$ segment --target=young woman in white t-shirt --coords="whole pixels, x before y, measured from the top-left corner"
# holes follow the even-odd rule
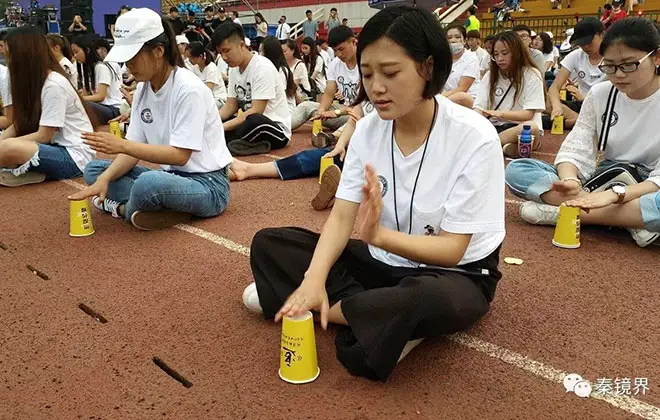
[[[552,43],[552,40],[548,34],[544,32],[540,32],[532,41],[531,47],[540,51],[543,53],[545,63],[544,72],[550,72],[554,66],[555,62],[555,56],[553,52],[555,49]]]
[[[326,84],[326,68],[324,59],[320,55],[315,41],[311,38],[307,37],[302,41],[301,50],[303,56],[303,60],[307,68],[310,79],[315,85],[315,91],[319,93],[312,99],[317,100],[319,95],[325,90]]]
[[[78,72],[82,75],[81,92],[85,101],[89,104],[96,114],[101,124],[105,124],[120,115],[119,107],[122,102],[122,95],[120,91],[121,83],[121,77],[117,70],[118,66],[113,66],[109,63],[104,63],[96,51],[96,39],[94,35],[85,35],[73,40],[71,47],[78,64]]]
[[[310,96],[311,90],[311,86],[309,82],[309,74],[306,66],[302,59],[297,43],[293,39],[289,39],[283,43],[281,47],[288,64],[293,73],[294,81],[298,88],[298,96],[303,100],[310,99],[315,100]]]
[[[47,34],[46,37],[49,45],[53,54],[68,76],[71,83],[77,91],[79,84],[77,66],[68,40],[60,34]]]
[[[193,42],[190,46],[190,62],[198,68],[200,78],[211,90],[219,110],[223,106],[227,98],[227,90],[223,79],[213,59],[213,54],[204,47],[204,45],[198,42]]]
[[[271,61],[280,74],[285,85],[287,100],[290,112],[293,112],[299,99],[297,96],[297,87],[294,81],[292,72],[288,65],[282,49],[280,40],[273,36],[268,36],[263,39],[260,45],[259,53]]]
[[[81,176],[86,164],[95,157],[94,151],[83,143],[81,135],[94,129],[81,99],[51,51],[45,37],[38,28],[26,26],[11,31],[5,38],[7,46],[6,54],[8,61],[13,101],[13,124],[0,135],[0,185],[12,187],[49,180],[67,179]]]
[[[251,266],[256,283],[244,290],[244,302],[249,309],[275,320],[303,315],[309,310],[319,312],[323,329],[329,322],[340,325],[335,342],[338,359],[352,374],[385,381],[401,358],[425,337],[447,334],[467,329],[487,312],[501,274],[498,269],[499,250],[504,238],[504,169],[501,149],[495,129],[483,118],[439,95],[451,70],[451,51],[443,30],[431,13],[422,8],[394,7],[381,10],[366,23],[359,36],[357,53],[363,84],[357,101],[371,100],[377,110],[359,121],[349,146],[334,207],[320,235],[301,228],[279,228],[260,230],[251,244]],[[359,240],[351,238],[360,207]]]
[[[447,31],[447,36],[452,54],[452,70],[445,85],[443,95],[452,101],[471,109],[478,93],[481,76],[480,64],[476,54],[470,51],[465,48],[466,38],[466,30],[464,26],[458,23],[453,23],[448,26]]]
[[[95,207],[117,218],[123,218],[142,230],[160,229],[187,221],[193,216],[206,218],[220,215],[225,209],[229,200],[229,184],[226,167],[231,163],[231,156],[226,146],[220,119],[211,91],[191,72],[184,67],[171,26],[154,11],[144,8],[136,8],[119,17],[116,23],[117,34],[131,32],[130,36],[116,38],[116,43],[106,59],[111,62],[125,62],[139,83],[134,95],[129,128],[124,141],[106,132],[84,133],[85,142],[97,151],[117,156],[113,161],[103,160],[92,161],[85,169],[84,178],[89,187],[71,196],[70,200],[91,197]],[[141,161],[159,164],[162,171],[136,165]]]
[[[603,58],[600,68],[609,80],[592,87],[585,99],[576,124],[563,143],[553,165],[530,159],[522,159],[510,163],[506,171],[506,182],[513,193],[530,201],[523,204],[520,210],[521,218],[532,224],[555,225],[558,215],[558,206],[563,203],[584,209],[580,216],[582,224],[622,227],[628,229],[639,246],[644,247],[658,240],[660,235],[660,145],[657,120],[660,113],[660,29],[649,19],[635,17],[618,21],[609,28],[600,47]],[[644,181],[638,184],[614,187],[606,191],[590,193],[583,190],[582,184],[618,162],[634,163]],[[598,157],[602,143],[606,146],[600,163]],[[609,122],[609,128],[601,138],[606,118]],[[610,102],[614,102],[613,113],[608,111]],[[609,99],[616,94],[615,100]]]
[[[542,132],[542,125],[541,114],[545,108],[544,89],[544,81],[540,72],[533,62],[528,51],[519,37],[515,32],[507,31],[496,36],[493,51],[493,59],[490,70],[484,75],[474,109],[481,114],[488,118],[498,131],[505,155],[516,158],[518,151],[517,141],[524,125],[529,125],[535,138],[533,149],[540,147]]]

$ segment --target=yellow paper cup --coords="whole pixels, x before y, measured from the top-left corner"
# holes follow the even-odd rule
[[[75,237],[84,237],[93,235],[95,232],[92,222],[91,213],[89,209],[89,205],[87,200],[80,200],[74,201],[73,199],[70,203],[70,236]]]
[[[316,347],[314,328],[314,320],[311,312],[307,311],[304,315],[297,317],[283,317],[281,344],[279,377],[285,381],[294,384],[302,384],[311,382],[317,379],[320,373],[318,365]]]
[[[562,116],[558,116],[553,119],[552,129],[551,130],[551,134],[563,135],[564,133],[564,117]]]
[[[574,249],[580,247],[580,208],[576,207],[567,207],[566,205],[562,204],[559,209],[559,214],[556,226],[552,243],[556,246],[562,248]]]
[[[114,136],[121,139],[122,135],[120,127],[120,123],[117,121],[113,121],[111,122],[110,123],[110,133]]]
[[[560,92],[560,99],[564,101],[568,100],[567,99],[567,93],[566,89],[561,89]]]
[[[321,182],[322,177],[326,169],[334,164],[334,158],[332,157],[322,157],[321,159],[319,181],[319,185]]]
[[[312,124],[312,131],[313,135],[318,135],[322,130],[322,121],[320,120],[314,120]]]

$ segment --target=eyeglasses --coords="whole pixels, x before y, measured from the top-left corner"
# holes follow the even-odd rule
[[[620,69],[624,73],[630,73],[634,72],[639,68],[640,64],[653,54],[658,51],[658,47],[656,49],[650,52],[644,57],[638,61],[634,62],[622,63],[617,65],[611,64],[603,64],[601,63],[598,67],[602,73],[607,74],[614,74]]]

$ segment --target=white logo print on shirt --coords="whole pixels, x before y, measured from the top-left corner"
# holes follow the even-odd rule
[[[350,81],[346,81],[343,76],[339,76],[337,79],[338,86],[341,91],[342,95],[345,99],[344,100],[344,104],[353,103],[357,97],[358,83]]]

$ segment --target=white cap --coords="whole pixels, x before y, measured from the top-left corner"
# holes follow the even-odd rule
[[[531,31],[531,37],[533,38],[537,36],[537,33],[535,31]]]
[[[552,32],[549,31],[545,33],[551,38],[549,39],[551,39],[555,38],[554,37]]]
[[[188,44],[190,43],[188,39],[185,35],[177,35],[176,38],[176,42],[178,45],[181,44]]]
[[[115,44],[108,54],[104,61],[123,63],[127,62],[136,56],[145,43],[155,38],[164,33],[161,16],[152,10],[147,8],[135,8],[130,11],[118,17],[115,26]]]

